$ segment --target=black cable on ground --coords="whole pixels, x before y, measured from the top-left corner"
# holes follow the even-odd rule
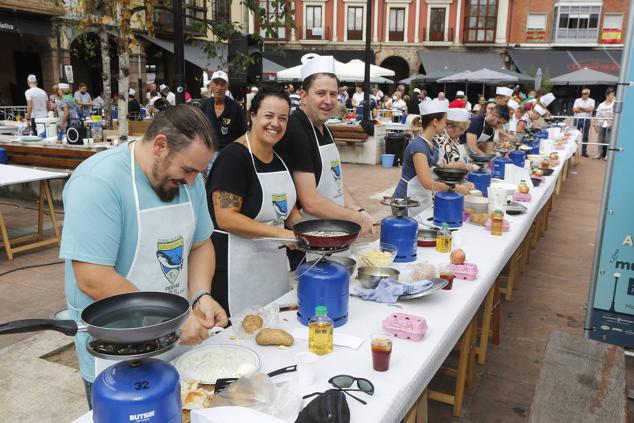
[[[63,264],[65,262],[64,260],[60,260],[60,261],[51,262],[47,263],[32,265],[25,266],[12,269],[8,271],[1,273],[0,272],[0,277],[1,277],[14,272],[31,268],[41,267],[59,264]]]

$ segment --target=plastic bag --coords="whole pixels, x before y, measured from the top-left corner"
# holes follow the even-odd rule
[[[243,376],[213,397],[210,407],[231,406],[238,406],[250,408],[279,418],[290,422],[294,422],[300,412],[302,405],[302,398],[296,393],[290,390],[288,382],[273,382],[269,376],[262,373],[257,372],[255,373]]]
[[[243,318],[249,315],[258,315],[262,318],[263,322],[262,328],[273,328],[277,326],[279,318],[279,307],[275,304],[271,304],[265,307],[250,307],[241,311],[235,315],[230,317],[231,326],[237,338],[242,339],[255,338],[259,330],[254,331],[252,334],[248,334],[244,329],[242,325]]]

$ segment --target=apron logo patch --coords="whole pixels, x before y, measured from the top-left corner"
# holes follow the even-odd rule
[[[181,236],[176,239],[158,242],[156,256],[162,271],[165,276],[171,284],[174,284],[183,266],[183,256],[184,246],[183,237]]]
[[[287,193],[272,193],[272,203],[278,219],[282,219],[282,220],[286,219],[288,214],[288,210]]]
[[[222,128],[221,126],[221,132],[223,135],[227,135],[228,131],[228,127],[227,126],[223,126]]]
[[[223,118],[223,125],[227,126],[231,123],[231,119],[229,118]]]
[[[330,169],[337,187],[337,191],[340,196],[342,194],[341,179],[341,169],[339,160],[333,160],[331,161],[330,162]]]

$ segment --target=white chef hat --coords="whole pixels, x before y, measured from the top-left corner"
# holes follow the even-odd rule
[[[447,119],[452,121],[459,122],[468,122],[470,117],[469,112],[468,113],[465,109],[457,108],[452,108],[447,110]]]
[[[419,93],[422,91],[418,88],[414,88],[413,92],[418,93]]]
[[[212,75],[211,80],[212,81],[216,79],[220,79],[226,82],[229,82],[227,73],[221,70],[217,70],[219,71],[215,71]]]
[[[441,101],[431,101],[427,102],[423,102],[421,106],[420,105],[421,111],[421,116],[426,115],[438,113],[445,113],[449,110],[447,102]]]
[[[497,87],[496,90],[496,95],[505,96],[512,96],[513,94],[513,90],[507,87]]]
[[[516,100],[510,99],[508,102],[507,106],[511,109],[514,110],[516,110],[520,108],[520,104],[515,101]]]
[[[533,110],[537,112],[540,116],[542,116],[544,115],[546,111],[543,107],[538,104],[536,104],[533,106]]]
[[[464,96],[464,91],[457,91],[456,93],[456,97],[460,96]]]
[[[37,79],[35,75],[33,74],[29,74],[27,78],[27,82],[32,83],[36,83],[37,81]]]
[[[58,83],[58,89],[69,89],[70,87],[71,86],[67,83]]]
[[[539,100],[544,107],[548,107],[555,99],[556,98],[553,93],[548,93],[542,96],[541,96]]]
[[[135,96],[136,93],[134,89],[130,88],[129,91],[129,96]]]
[[[159,87],[159,92],[162,92],[168,89],[168,86],[164,84],[161,84]]]
[[[317,55],[311,59],[307,61],[302,66],[301,71],[301,75],[302,81],[312,75],[320,73],[324,73],[335,74],[335,61],[333,56],[317,56]]]

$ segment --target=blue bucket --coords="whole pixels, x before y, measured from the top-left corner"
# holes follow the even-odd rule
[[[394,163],[395,155],[393,154],[382,154],[381,157],[382,166],[385,168],[392,168]]]
[[[2,148],[0,148],[0,164],[7,164],[8,162],[8,157],[6,149]]]

